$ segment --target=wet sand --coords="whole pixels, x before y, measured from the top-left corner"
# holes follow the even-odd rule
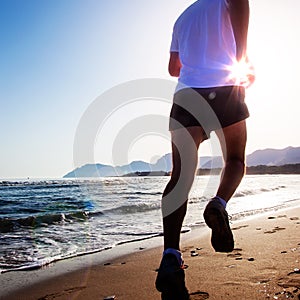
[[[210,244],[210,230],[206,228],[183,235],[182,248],[185,263],[189,267],[185,270],[186,278],[186,285],[191,295],[191,300],[208,299],[300,299],[300,207],[282,210],[235,222],[231,225],[235,239],[235,250],[231,253],[215,253]],[[77,258],[77,267],[75,258],[65,262],[60,262],[41,270],[0,274],[0,281],[2,288],[0,299],[24,299],[29,300],[68,299],[115,299],[108,296],[113,296],[117,299],[131,300],[136,299],[151,300],[160,299],[160,295],[156,290],[154,284],[157,269],[161,258],[162,246],[150,248],[155,244],[149,240],[133,244],[135,253],[112,259],[104,258],[102,253],[95,254],[91,260],[91,256]],[[162,244],[162,237],[155,241]],[[11,288],[5,290],[5,284]],[[97,260],[96,256],[103,257]]]

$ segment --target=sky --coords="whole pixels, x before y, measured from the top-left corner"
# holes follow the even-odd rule
[[[139,80],[154,78],[177,82],[168,75],[167,68],[173,24],[181,12],[194,1],[179,0],[125,0],[111,1],[87,0],[0,0],[0,135],[1,139],[0,158],[0,178],[60,178],[74,168],[74,148],[76,144],[76,135],[84,117],[88,119],[94,103],[102,98],[103,110],[108,113],[101,119],[96,132],[92,159],[85,162],[109,164],[129,162],[133,160],[143,160],[153,162],[160,156],[171,151],[167,128],[154,132],[148,131],[135,136],[126,149],[116,148],[121,134],[126,134],[131,123],[138,133],[138,121],[151,115],[164,125],[169,113],[170,103],[158,98],[145,98],[140,101],[131,100],[114,107],[114,102],[101,96],[109,91],[123,91],[122,84],[133,81],[139,86]],[[250,0],[251,12],[248,43],[248,55],[256,69],[256,82],[247,91],[246,99],[251,116],[248,120],[248,136],[247,153],[266,148],[284,148],[288,146],[299,146],[300,129],[298,84],[300,65],[300,4],[299,0]],[[211,153],[211,145],[207,142],[200,149],[200,154]],[[119,154],[124,158],[115,158]]]

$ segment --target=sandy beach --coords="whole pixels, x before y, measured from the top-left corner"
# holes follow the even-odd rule
[[[189,267],[185,270],[187,287],[191,295],[191,300],[208,299],[283,299],[291,298],[300,299],[300,207],[277,211],[242,220],[233,222],[232,227],[235,239],[235,250],[231,253],[215,253],[210,244],[210,229],[195,230],[183,235],[182,248],[185,263]],[[74,259],[68,262],[59,262],[49,267],[40,270],[21,272],[13,272],[1,274],[0,279],[2,290],[0,299],[36,299],[121,299],[125,300],[140,299],[160,299],[160,295],[156,290],[154,284],[156,273],[161,257],[162,247],[151,248],[151,242],[144,241],[135,244],[136,252],[131,254],[112,259],[103,258],[103,253],[94,254],[102,257],[102,260],[92,259],[88,256],[80,258],[80,268],[74,269]],[[162,245],[162,238],[158,242]]]

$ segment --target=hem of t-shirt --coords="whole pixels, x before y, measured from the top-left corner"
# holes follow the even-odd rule
[[[175,92],[179,92],[177,91],[188,88],[214,88],[226,86],[239,86],[239,84],[233,82],[229,82],[213,84],[207,84],[195,85],[191,86],[184,84],[180,82],[179,81],[176,87]]]

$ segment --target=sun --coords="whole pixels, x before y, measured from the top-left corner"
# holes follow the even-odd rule
[[[234,80],[236,85],[239,85],[244,86],[247,88],[251,86],[255,80],[255,73],[254,68],[250,61],[246,58],[244,58],[239,61],[236,61],[230,68],[230,80]]]

